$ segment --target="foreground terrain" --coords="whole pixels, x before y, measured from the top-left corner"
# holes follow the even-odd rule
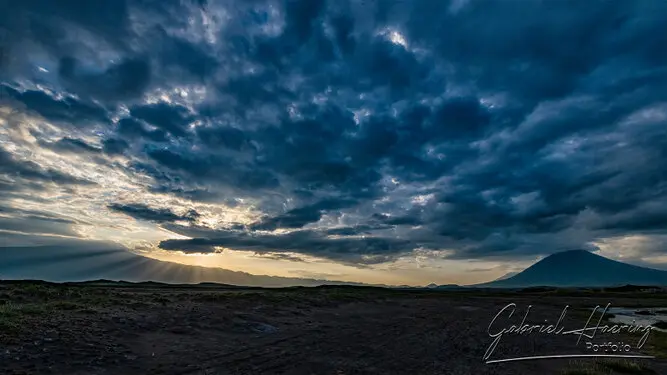
[[[48,374],[71,375],[120,374],[194,374],[509,374],[667,374],[667,340],[661,332],[650,332],[646,345],[628,353],[656,355],[656,359],[548,359],[486,364],[483,359],[492,340],[487,331],[495,315],[510,303],[517,303],[515,315],[501,314],[490,331],[496,332],[513,324],[520,324],[528,306],[532,306],[525,323],[538,324],[545,321],[555,325],[566,305],[570,306],[562,322],[565,330],[583,328],[593,307],[610,303],[615,306],[636,307],[667,306],[667,296],[660,293],[542,290],[511,292],[400,290],[353,287],[333,287],[278,289],[251,289],[215,287],[168,287],[157,285],[58,285],[28,282],[0,283],[0,374]],[[585,339],[577,346],[575,336],[540,333],[536,331],[530,334],[505,335],[489,359],[561,354],[594,354],[585,346],[584,341],[638,343],[641,333],[599,334],[593,339]]]

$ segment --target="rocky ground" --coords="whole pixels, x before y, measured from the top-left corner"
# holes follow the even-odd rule
[[[657,359],[626,360],[610,359],[548,359],[487,364],[483,359],[492,340],[487,331],[495,315],[510,303],[517,303],[517,310],[512,317],[502,313],[491,328],[492,333],[522,321],[528,305],[532,306],[525,323],[539,324],[546,320],[555,325],[566,304],[570,307],[561,325],[567,330],[583,327],[593,306],[610,302],[617,306],[667,306],[662,295],[641,296],[630,294],[599,295],[594,293],[569,295],[548,292],[512,293],[390,291],[379,289],[333,287],[329,288],[268,290],[74,286],[70,287],[23,284],[0,284],[0,374],[56,374],[60,375],[133,374],[209,374],[543,374],[667,374],[667,363],[661,358],[667,339],[654,331],[641,351],[633,347],[631,354],[655,354]],[[559,354],[593,354],[575,336],[540,333],[536,331],[530,334],[505,334],[490,359]],[[592,340],[596,342],[621,341],[636,344],[641,335],[598,335]]]

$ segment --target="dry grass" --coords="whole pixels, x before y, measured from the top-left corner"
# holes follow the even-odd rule
[[[575,361],[571,362],[569,368],[563,371],[563,375],[612,375],[616,374],[639,375],[645,375],[656,374],[655,371],[636,361],[623,359],[601,359],[593,361]]]

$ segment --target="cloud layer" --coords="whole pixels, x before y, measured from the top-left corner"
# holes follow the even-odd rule
[[[48,223],[39,233],[124,241],[131,232],[129,246],[196,253],[242,250],[298,262],[301,255],[364,268],[426,253],[435,258],[478,259],[530,257],[575,248],[595,248],[619,237],[662,238],[667,220],[667,30],[667,3],[655,1],[617,2],[532,2],[442,1],[405,2],[285,1],[186,1],[178,2],[116,1],[93,6],[74,1],[33,0],[12,3],[0,18],[1,127],[0,132],[0,194],[8,204],[1,213],[0,231],[34,233],[35,223]],[[47,221],[45,214],[68,218],[68,222]],[[40,212],[40,218],[24,215],[27,209]],[[644,246],[644,255],[662,250]]]

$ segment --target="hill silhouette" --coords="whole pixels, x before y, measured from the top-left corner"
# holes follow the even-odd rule
[[[122,249],[114,248],[103,244],[98,247],[31,246],[21,247],[0,247],[0,280],[42,280],[50,282],[81,282],[101,286],[106,284],[118,286],[120,281],[139,283],[144,286],[158,286],[162,283],[171,284],[197,284],[201,287],[212,286],[219,287],[224,286],[269,287],[314,286],[325,284],[342,285],[360,285],[360,283],[301,278],[296,278],[249,274],[249,273],[218,268],[194,266],[162,261],[138,255]]]
[[[607,287],[629,285],[648,285],[663,286],[667,285],[667,271],[663,271],[649,268],[632,265],[603,257],[585,250],[571,250],[550,255],[534,264],[523,271],[511,277],[473,286],[478,287],[498,287],[513,288],[543,286],[566,287]]]

